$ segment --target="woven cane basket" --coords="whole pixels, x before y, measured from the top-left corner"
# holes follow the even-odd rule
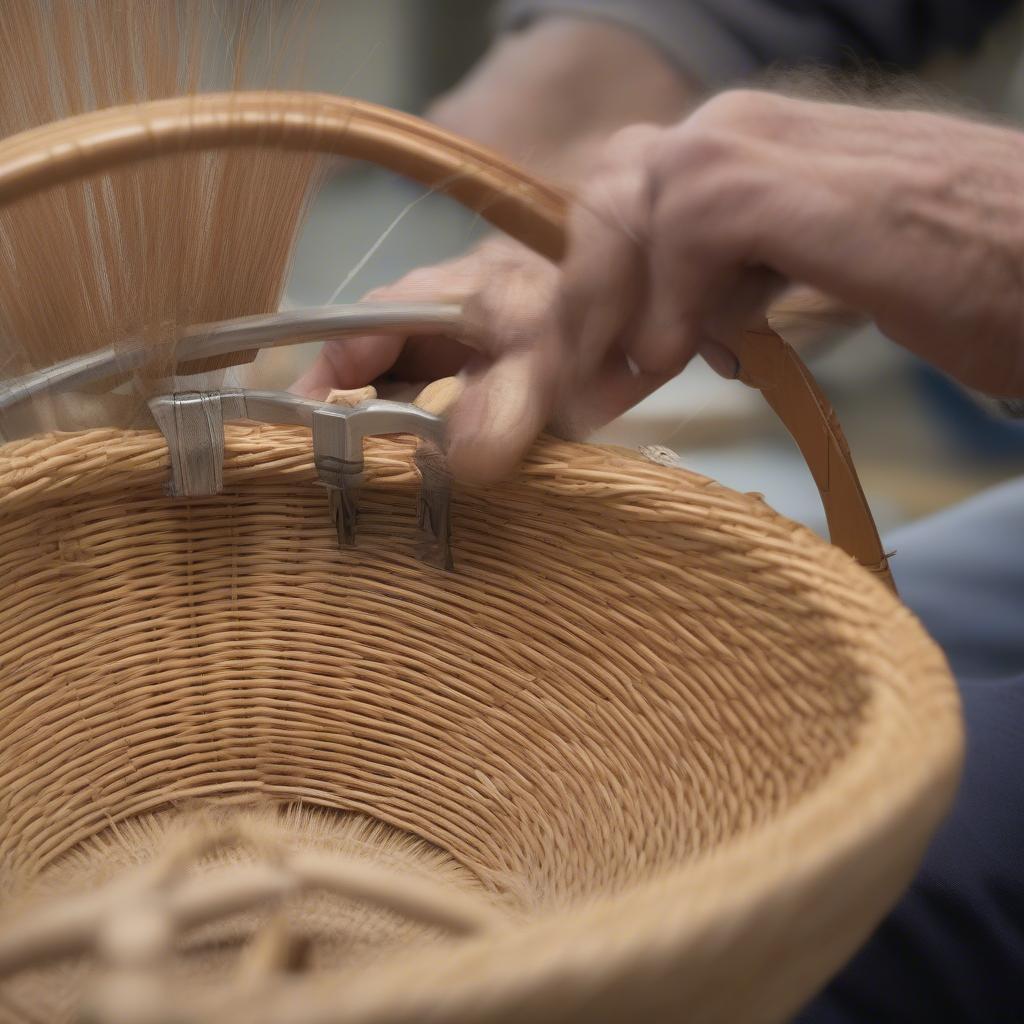
[[[453,573],[416,560],[413,443],[399,438],[369,441],[358,546],[339,551],[312,463],[309,434],[294,428],[228,427],[224,494],[186,501],[167,497],[168,452],[159,433],[100,430],[33,438],[0,449],[0,864],[0,1019],[164,1022],[783,1021],[816,992],[856,949],[906,886],[955,789],[961,742],[957,693],[940,652],[891,590],[876,535],[834,418],[791,352],[767,330],[750,334],[741,361],[796,435],[823,490],[836,548],[751,497],[624,450],[542,439],[514,480],[496,487],[455,491]],[[160,148],[162,133],[194,148],[250,142],[366,155],[433,185],[449,179],[452,159],[465,171],[454,191],[514,235],[557,257],[565,200],[483,152],[403,117],[346,101],[266,95],[106,111],[0,144],[0,201]],[[86,953],[59,956],[87,932]]]

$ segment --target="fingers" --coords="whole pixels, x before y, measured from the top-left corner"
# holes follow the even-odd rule
[[[559,337],[552,327],[553,300],[558,273],[553,265],[513,241],[488,240],[467,256],[433,268],[424,268],[367,297],[377,301],[450,301],[463,305],[464,334],[457,339],[438,336],[353,338],[327,343],[311,368],[292,387],[299,393],[322,399],[331,388],[352,388],[365,385],[382,374],[420,380],[432,380],[465,370],[467,390],[449,418],[449,460],[453,474],[469,481],[495,480],[511,471],[548,420],[565,365]]]
[[[568,365],[561,335],[554,324],[554,297],[559,275],[555,266],[532,254],[520,261],[502,266],[464,305],[464,316],[475,352],[466,369],[466,390],[449,419],[448,461],[454,476],[475,483],[491,482],[509,474],[547,423]]]
[[[323,397],[331,388],[347,389],[364,386],[387,372],[401,379],[424,381],[452,375],[464,367],[470,351],[462,341],[437,335],[425,336],[370,336],[335,340],[326,343],[314,363],[292,386],[293,393],[315,398]],[[417,268],[395,283],[369,292],[364,300],[384,302],[447,302],[464,305],[497,282],[520,279],[530,269],[547,262],[513,240],[490,237],[466,255],[431,267]]]
[[[574,437],[619,413],[675,374],[698,352],[723,376],[738,376],[737,343],[788,283],[806,284],[870,314],[900,342],[975,386],[1004,389],[1017,386],[1022,374],[1019,261],[1006,262],[1005,217],[993,218],[993,193],[982,206],[959,186],[970,178],[948,172],[947,136],[994,147],[995,182],[1010,176],[1006,134],[901,115],[739,92],[718,97],[672,130],[640,129],[620,134],[570,214],[568,256],[548,298],[550,316],[544,318],[545,294],[533,292],[538,280],[494,281],[473,297],[479,344],[472,384],[453,421],[452,469],[470,479],[492,479],[509,470],[554,411]]]
[[[629,355],[644,373],[679,373],[697,351],[716,352],[735,346],[744,329],[762,312],[783,281],[773,272],[757,263],[756,246],[765,225],[777,212],[765,198],[771,194],[773,182],[755,142],[717,131],[705,131],[681,126],[660,150],[649,169],[652,179],[652,234],[648,255],[649,292],[644,314],[628,346]]]
[[[670,130],[640,128],[620,133],[570,218],[571,239],[559,294],[560,322],[569,350],[577,352],[580,381],[589,380],[614,346],[622,349],[633,363],[634,374],[663,381],[680,372],[698,350],[704,352],[723,375],[736,376],[736,359],[727,351],[784,282],[773,272],[750,263],[749,256],[756,241],[766,175],[746,141],[711,128],[689,129],[686,125]]]
[[[388,372],[392,379],[406,381],[429,381],[456,375],[463,369],[472,354],[472,348],[455,339],[441,334],[409,337]]]
[[[290,388],[293,393],[321,401],[332,388],[351,389],[367,385],[388,370],[398,357],[406,340],[402,337],[376,335],[342,339],[326,342],[312,365]]]
[[[578,380],[584,381],[599,369],[609,350],[628,329],[646,295],[646,247],[650,231],[648,177],[646,173],[646,154],[662,135],[662,129],[640,125],[620,132],[613,138],[592,183],[583,192],[569,215],[569,248],[563,265],[557,305],[560,329],[576,359]]]
[[[443,335],[418,336],[367,336],[326,342],[311,366],[290,388],[293,393],[319,400],[333,388],[348,389],[361,387],[386,374],[395,381],[427,381],[458,374],[473,351],[457,340]]]
[[[559,385],[560,359],[552,337],[549,344],[544,342],[509,351],[492,363],[482,365],[469,375],[465,391],[449,418],[447,455],[449,468],[456,478],[471,483],[488,483],[504,478],[511,473],[549,420]]]
[[[495,479],[511,470],[537,434],[554,418],[562,435],[581,437],[622,413],[677,374],[699,349],[722,375],[737,376],[737,360],[726,341],[742,330],[752,310],[762,309],[778,284],[777,276],[746,261],[756,235],[756,219],[743,216],[757,204],[759,181],[736,156],[736,147],[700,132],[691,138],[644,126],[618,134],[595,177],[570,214],[568,257],[553,281],[552,300],[546,310],[536,279],[511,277],[473,295],[465,308],[486,367],[478,368],[451,422],[450,462],[455,475],[480,482]]]
[[[550,427],[558,437],[575,440],[584,440],[596,430],[623,414],[667,382],[671,376],[641,373],[632,361],[618,348],[608,354],[603,364],[587,381],[585,386],[570,394],[563,392],[558,396]]]

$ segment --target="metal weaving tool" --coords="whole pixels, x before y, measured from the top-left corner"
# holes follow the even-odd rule
[[[305,308],[264,315],[256,315],[188,327],[175,345],[175,360],[179,365],[229,355],[246,350],[271,348],[369,333],[380,334],[441,334],[458,332],[462,322],[462,310],[458,305],[438,303],[366,303]],[[38,395],[64,391],[143,367],[153,356],[150,346],[128,342],[61,362],[41,370],[0,383],[0,417]],[[16,439],[5,433],[4,440]]]
[[[444,420],[410,404],[372,399],[351,407],[323,403],[281,392],[231,389],[211,392],[188,392],[156,397],[148,403],[154,419],[167,440],[171,463],[170,493],[180,496],[195,497],[217,494],[223,489],[224,422],[242,420],[309,427],[312,432],[314,463],[321,482],[327,489],[330,514],[341,546],[354,544],[358,509],[358,493],[363,471],[363,440],[370,435],[410,434],[430,443],[432,451],[439,451],[443,441]],[[449,485],[446,475],[432,472],[422,480],[422,487],[436,493],[421,494],[418,520],[430,543],[424,551],[437,553],[428,560],[447,567],[451,563],[447,525],[423,510],[448,507],[446,491]]]
[[[231,388],[211,391],[186,391],[158,396],[149,402],[150,413],[167,441],[171,457],[171,494],[194,497],[216,494],[223,489],[224,423],[239,420],[310,427],[315,467],[329,495],[328,505],[340,545],[354,544],[363,464],[362,441],[370,435],[411,434],[424,441],[414,458],[422,477],[418,519],[426,543],[420,547],[420,558],[450,569],[449,482],[441,454],[444,420],[411,404],[373,399],[348,407],[309,400],[283,392]],[[194,326],[184,331],[174,350],[178,366],[250,350],[363,334],[451,334],[460,328],[462,311],[458,305],[434,303],[370,303],[308,308]],[[145,345],[128,343],[78,357],[0,384],[0,442],[31,434],[31,417],[21,421],[14,415],[29,407],[30,400],[46,394],[64,392],[141,368],[153,354]]]

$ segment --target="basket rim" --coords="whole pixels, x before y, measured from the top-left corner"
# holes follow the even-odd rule
[[[551,493],[566,493],[565,481],[572,481],[572,495],[596,497],[635,495],[649,499],[663,497],[658,514],[669,513],[686,491],[700,495],[700,502],[722,513],[733,513],[770,532],[765,541],[797,539],[813,551],[817,561],[841,572],[852,567],[859,582],[877,578],[843,551],[803,525],[775,510],[760,494],[736,490],[683,465],[666,467],[637,450],[618,445],[568,441],[542,434],[512,480],[518,485]],[[116,493],[126,486],[163,488],[170,471],[165,439],[158,430],[98,427],[73,431],[52,431],[0,444],[0,515],[86,492],[93,495]],[[268,424],[225,424],[225,486],[276,479],[310,483],[316,482],[308,429]],[[408,437],[370,437],[365,440],[366,482],[411,486],[419,480],[410,457],[414,444]],[[590,477],[595,465],[628,469],[635,482],[616,487]],[[893,607],[904,607],[887,586],[880,590]]]
[[[590,987],[594,1001],[601,998],[602,981],[655,962],[678,963],[698,951],[719,949],[758,917],[780,938],[792,925],[791,895],[834,879],[837,863],[854,879],[884,836],[894,841],[887,851],[898,868],[899,884],[887,886],[888,907],[910,881],[928,839],[955,793],[963,752],[958,698],[951,689],[933,709],[931,726],[920,730],[913,758],[906,758],[906,736],[891,728],[877,728],[870,742],[856,744],[816,787],[775,816],[691,860],[613,894],[516,924],[506,931],[470,938],[438,955],[435,949],[405,953],[400,970],[402,992],[393,992],[395,966],[387,961],[365,966],[357,973],[333,969],[318,980],[272,981],[229,1014],[226,1021],[282,1021],[298,996],[310,1002],[296,1021],[410,1020],[417,1006],[445,1007],[443,1012],[487,1015],[526,993],[559,992],[567,984]],[[783,992],[784,1013],[795,1012],[793,977],[801,974],[802,965],[773,964],[774,987]],[[865,718],[884,725],[887,711],[899,702],[892,692],[875,689],[866,704]],[[949,675],[943,658],[923,636],[927,674]],[[849,913],[861,891],[854,880],[846,893],[834,893],[839,913]],[[861,924],[862,939],[878,921],[877,913]],[[835,956],[835,970],[853,950],[851,946]],[[794,863],[792,851],[801,850],[802,861]]]

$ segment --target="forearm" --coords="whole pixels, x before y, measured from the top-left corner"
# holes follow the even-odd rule
[[[736,85],[769,66],[789,66],[812,62],[828,66],[862,66],[865,61],[908,68],[948,52],[968,54],[1018,0],[776,0],[500,0],[499,15],[504,28],[516,28],[549,17],[571,15],[582,18],[596,18],[630,29],[662,52],[669,61],[715,89]]]
[[[539,20],[520,31],[504,34],[475,68],[453,91],[436,101],[427,114],[436,123],[492,147],[540,174],[567,183],[580,179],[607,138],[623,126],[639,122],[669,124],[681,118],[699,98],[698,86],[670,64],[650,43],[634,32],[593,19],[552,17]]]

